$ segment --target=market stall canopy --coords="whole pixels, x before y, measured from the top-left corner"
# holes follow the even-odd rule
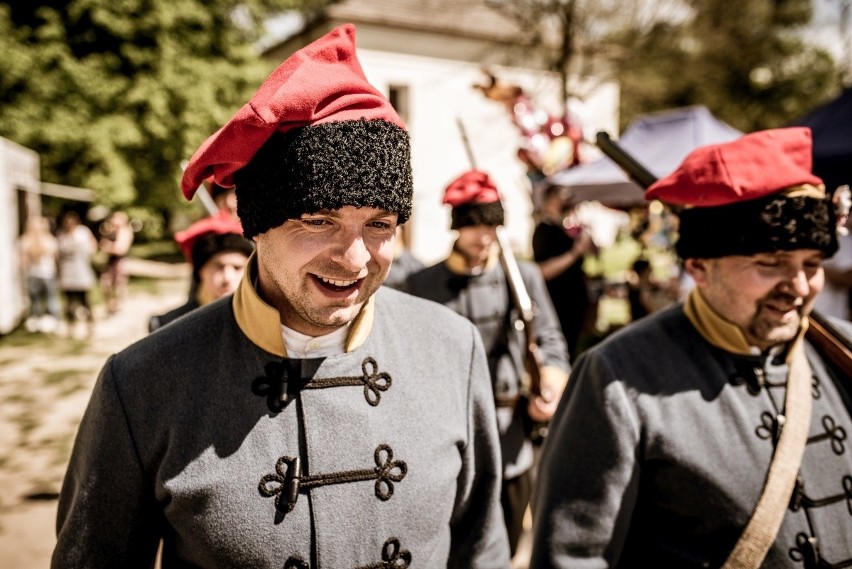
[[[791,126],[807,126],[811,128],[813,137],[813,172],[824,180],[827,190],[832,191],[842,184],[852,184],[852,133],[852,88],[846,88],[840,96],[812,111],[796,122]]]
[[[637,119],[626,129],[618,142],[620,146],[658,178],[673,172],[691,150],[703,145],[730,141],[741,136],[741,132],[716,118],[703,106],[691,106],[645,115]],[[604,155],[599,159],[580,166],[558,172],[544,179],[535,190],[539,196],[547,186],[558,186],[567,188],[572,202],[597,201],[609,207],[622,208],[645,204],[643,190],[629,178],[617,164]]]

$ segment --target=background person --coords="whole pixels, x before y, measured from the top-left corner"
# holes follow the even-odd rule
[[[126,268],[126,258],[134,241],[134,233],[128,214],[123,211],[115,211],[109,215],[100,228],[99,249],[106,254],[106,263],[100,278],[101,291],[107,307],[108,314],[114,314],[118,311],[125,296],[129,277]]]
[[[743,534],[762,492],[780,437],[799,436],[804,457],[775,472],[791,474],[773,501],[780,528],[764,559],[734,567],[841,567],[852,561],[852,512],[848,507],[852,454],[845,435],[852,432],[845,375],[804,336],[814,299],[823,286],[822,258],[831,256],[837,247],[835,219],[821,180],[811,173],[811,130],[792,128],[755,132],[729,143],[700,147],[689,154],[675,172],[650,186],[645,197],[683,208],[676,251],[696,284],[684,303],[650,315],[616,333],[583,354],[575,366],[542,452],[535,506],[532,568],[603,567],[721,567]],[[796,416],[803,416],[801,434],[795,433]],[[852,326],[846,323],[843,333],[852,338]]]
[[[538,264],[545,281],[571,356],[575,358],[579,354],[581,336],[587,322],[591,305],[586,276],[583,269],[585,254],[595,251],[595,245],[589,233],[571,216],[572,208],[568,203],[562,188],[551,186],[545,190],[539,215],[532,237],[533,258]]]
[[[647,259],[639,258],[632,264],[632,274],[628,284],[627,295],[632,322],[675,303],[679,300],[679,288],[677,279],[673,279],[666,283],[660,282],[654,277],[652,266]]]
[[[462,174],[446,187],[443,201],[452,207],[451,229],[457,231],[458,236],[447,259],[410,276],[407,289],[410,293],[443,304],[473,322],[482,337],[485,346],[499,424],[503,469],[501,500],[513,557],[523,529],[523,521],[533,484],[533,445],[528,435],[529,419],[542,422],[549,420],[565,384],[569,368],[567,349],[538,267],[533,263],[517,262],[523,282],[535,306],[535,316],[532,324],[542,364],[542,388],[551,398],[534,397],[530,400],[523,398],[525,366],[524,336],[515,325],[520,316],[511,294],[506,274],[500,262],[495,231],[504,221],[504,213],[496,185],[485,172],[472,170]]]
[[[244,234],[257,246],[236,293],[197,309],[109,359],[99,378],[78,434],[59,501],[53,566],[152,566],[161,538],[163,566],[288,568],[406,566],[496,569],[509,567],[508,547],[499,507],[499,445],[485,355],[476,329],[466,320],[437,305],[382,286],[392,259],[396,226],[410,218],[413,190],[408,132],[386,98],[367,82],[356,56],[353,25],[343,25],[285,59],[234,117],[197,150],[185,169],[181,187],[188,200],[209,175],[223,186],[235,185]]]
[[[96,276],[91,262],[98,246],[97,240],[91,230],[81,222],[80,215],[70,209],[63,216],[57,237],[59,258],[58,272],[60,288],[65,299],[65,312],[69,336],[73,336],[77,322],[84,319],[87,326],[86,331],[89,336],[93,333],[95,320],[88,293],[96,283]]]
[[[26,276],[29,301],[29,315],[25,321],[25,327],[30,332],[42,332],[49,333],[56,330],[61,316],[61,311],[57,279],[58,243],[56,237],[52,234],[49,221],[46,217],[38,215],[30,215],[27,220],[24,231],[19,242],[21,265]]]
[[[847,320],[852,320],[852,218],[847,213],[843,219],[837,219],[844,229],[838,236],[838,252],[831,258],[826,260],[823,265],[825,276],[825,286],[816,299],[815,309],[823,314]],[[835,200],[838,210],[849,210],[849,187],[847,186],[836,195]],[[842,199],[845,203],[840,203]]]
[[[248,259],[254,250],[252,242],[242,236],[242,226],[234,218],[217,216],[212,216],[198,221],[175,235],[176,242],[192,266],[192,281],[197,284],[193,288],[194,294],[182,305],[161,315],[153,316],[149,322],[149,333],[198,308],[234,292],[243,276]]]

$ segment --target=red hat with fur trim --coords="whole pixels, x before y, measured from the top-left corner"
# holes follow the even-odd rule
[[[504,224],[504,212],[496,185],[487,173],[477,170],[469,170],[452,181],[445,189],[443,203],[452,206],[452,229],[458,229],[462,227],[481,224],[497,226]]]
[[[230,233],[242,236],[242,227],[239,221],[226,212],[221,212],[195,222],[185,229],[176,233],[174,236],[175,240],[187,259],[191,259],[191,253],[196,240],[203,235],[208,234],[226,234]]]
[[[754,132],[731,142],[700,147],[691,152],[674,172],[651,185],[646,192],[646,198],[681,207],[679,234],[676,250],[682,258],[695,257],[713,258],[731,255],[749,255],[757,253],[810,248],[822,250],[828,257],[837,250],[836,232],[833,208],[821,179],[812,173],[812,135],[808,127],[793,127]]]
[[[250,256],[254,249],[252,242],[244,237],[241,224],[227,212],[220,212],[212,216],[197,221],[184,230],[176,233],[174,237],[179,247],[187,259],[193,266],[193,273],[197,279],[200,270],[215,254],[228,251],[234,251]]]
[[[210,176],[217,185],[236,186],[239,212],[247,238],[262,233],[290,219],[323,209],[335,209],[347,205],[374,207],[398,213],[400,224],[410,216],[412,189],[409,139],[404,124],[387,99],[367,81],[356,56],[354,25],[348,24],[339,27],[293,54],[274,71],[232,119],[202,144],[188,163],[181,184],[184,195],[190,200],[200,184]]]

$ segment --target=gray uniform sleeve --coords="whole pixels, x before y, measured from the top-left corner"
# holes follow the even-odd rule
[[[114,356],[107,363],[101,373],[79,428],[58,504],[57,527],[57,542],[52,559],[52,568],[82,567],[89,568],[109,567],[148,568],[153,566],[159,539],[157,528],[157,511],[150,484],[146,480],[113,378]]]
[[[621,382],[617,381],[597,352],[593,350],[583,354],[577,362],[553,420],[543,448],[533,510],[534,529],[531,569],[552,568],[616,567],[622,550],[635,504],[639,484],[640,466],[637,459],[639,429],[635,406]]]
[[[463,465],[458,477],[456,502],[452,522],[452,540],[448,568],[482,569],[508,568],[510,564],[508,540],[503,519],[500,501],[501,475],[500,450],[491,383],[484,350],[480,337],[471,324],[470,329],[474,339],[469,382],[468,407],[468,433],[467,444],[461,449]]]

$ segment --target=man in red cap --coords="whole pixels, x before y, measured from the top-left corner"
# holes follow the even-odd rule
[[[429,567],[508,568],[508,546],[499,508],[499,444],[486,358],[476,328],[452,311],[383,286],[393,255],[396,226],[409,219],[412,197],[410,146],[406,128],[385,97],[367,82],[355,55],[354,27],[345,24],[295,53],[276,69],[249,102],[196,152],[185,170],[182,187],[188,199],[205,179],[236,188],[238,214],[246,237],[257,245],[235,294],[201,307],[111,358],[101,374],[80,429],[60,497],[54,567],[150,567],[162,540],[162,566],[289,568]]]
[[[443,203],[451,206],[451,228],[459,233],[448,258],[408,277],[408,292],[440,303],[471,320],[480,332],[486,349],[499,426],[503,469],[501,500],[513,556],[523,529],[523,521],[532,489],[533,445],[527,431],[528,418],[544,423],[551,417],[568,376],[569,364],[566,344],[542,276],[537,266],[530,262],[517,262],[523,285],[535,307],[532,325],[542,365],[542,390],[550,397],[521,397],[525,368],[524,353],[525,337],[516,324],[520,317],[519,307],[515,305],[506,274],[500,260],[495,231],[504,223],[504,212],[496,185],[487,173],[471,169],[453,180],[445,190]]]
[[[534,512],[533,568],[578,567],[844,567],[852,563],[852,450],[846,435],[852,432],[848,376],[841,371],[842,361],[805,336],[814,299],[823,285],[822,261],[837,250],[835,214],[822,181],[811,173],[811,134],[807,128],[758,131],[734,141],[695,149],[675,172],[649,187],[645,197],[663,201],[679,211],[680,223],[676,249],[695,285],[683,303],[651,315],[617,333],[578,358],[542,453]],[[839,334],[852,338],[852,326],[835,321]]]
[[[184,230],[175,234],[175,239],[185,256],[192,266],[192,284],[190,297],[185,304],[163,314],[154,316],[149,321],[149,333],[202,306],[231,294],[235,291],[243,276],[248,259],[254,251],[252,242],[243,237],[241,224],[226,211],[219,214],[205,218],[194,223]]]

